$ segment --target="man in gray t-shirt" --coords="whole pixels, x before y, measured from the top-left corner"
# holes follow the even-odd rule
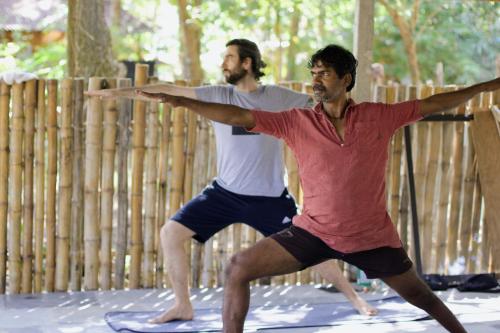
[[[167,270],[176,297],[174,305],[159,316],[151,320],[154,324],[175,320],[192,320],[193,310],[189,297],[188,280],[189,264],[184,247],[185,242],[192,238],[204,242],[217,232],[229,225],[239,222],[252,226],[267,237],[289,226],[293,216],[297,213],[294,199],[286,190],[284,180],[283,148],[281,141],[264,134],[249,133],[244,129],[219,123],[211,122],[215,130],[217,153],[217,178],[194,198],[183,206],[161,229],[161,242]],[[261,69],[266,65],[262,62],[260,53],[255,43],[244,39],[237,39],[226,43],[227,49],[221,66],[228,86],[181,87],[167,84],[145,86],[140,89],[152,93],[167,93],[216,103],[237,105],[244,108],[259,109],[270,112],[297,107],[301,108],[312,102],[308,95],[277,86],[259,84],[259,78],[264,75]],[[357,294],[345,278],[335,262],[331,260],[314,267],[326,280],[335,284],[345,295],[361,314],[373,315],[377,312]],[[108,97],[125,97],[139,99],[147,99],[135,93],[135,88],[128,88],[104,90],[86,93],[90,95]]]

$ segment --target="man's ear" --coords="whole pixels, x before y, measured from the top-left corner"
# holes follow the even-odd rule
[[[346,87],[348,87],[352,82],[352,75],[350,73],[346,73],[342,79],[345,86]]]
[[[242,64],[243,68],[248,71],[250,71],[252,67],[252,59],[249,57],[247,57],[243,59]]]

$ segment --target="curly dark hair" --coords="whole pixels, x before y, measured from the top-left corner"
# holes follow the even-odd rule
[[[257,82],[261,77],[265,75],[261,70],[267,66],[265,62],[262,61],[261,54],[256,43],[246,39],[233,39],[226,43],[226,47],[233,45],[238,47],[238,53],[241,61],[246,58],[250,58],[252,62],[252,71]]]
[[[343,78],[347,74],[351,74],[352,80],[350,85],[346,89],[346,91],[350,91],[355,85],[357,61],[353,54],[349,51],[341,46],[334,44],[330,44],[314,53],[310,59],[308,63],[308,68],[311,68],[320,61],[321,61],[324,66],[333,68],[339,78]]]

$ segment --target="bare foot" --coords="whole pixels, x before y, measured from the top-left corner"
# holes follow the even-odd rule
[[[359,297],[358,298],[353,304],[355,308],[361,315],[372,316],[376,315],[378,312],[378,310],[370,305],[363,299]]]
[[[193,310],[190,304],[183,306],[175,304],[174,306],[164,312],[160,315],[147,321],[150,323],[157,324],[165,323],[170,321],[179,320],[193,320]]]

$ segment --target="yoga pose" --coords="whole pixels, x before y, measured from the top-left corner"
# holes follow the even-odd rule
[[[380,278],[410,303],[426,311],[450,332],[465,332],[464,328],[445,305],[416,274],[387,212],[385,193],[385,169],[388,157],[388,143],[397,129],[433,113],[452,109],[481,92],[500,89],[500,78],[448,93],[437,94],[427,98],[395,104],[369,103],[357,104],[346,96],[355,84],[357,61],[351,52],[337,45],[329,45],[313,54],[309,62],[314,93],[318,102],[313,108],[296,108],[281,112],[265,112],[233,106],[202,102],[182,97],[138,91],[143,95],[174,106],[183,106],[213,121],[246,128],[254,132],[264,133],[283,139],[293,151],[297,159],[304,196],[303,213],[294,217],[292,226],[258,242],[253,246],[234,255],[226,271],[223,312],[224,332],[242,332],[249,305],[249,282],[260,277],[291,273],[333,258],[341,259],[362,269],[369,278]]]
[[[151,322],[160,323],[178,319],[189,320],[193,319],[193,309],[189,298],[188,279],[189,266],[184,245],[191,237],[203,243],[220,230],[234,223],[241,222],[251,226],[267,236],[289,227],[293,217],[297,214],[295,201],[284,186],[283,148],[281,141],[264,134],[250,133],[240,126],[229,126],[216,121],[212,123],[215,131],[217,154],[217,178],[199,194],[181,208],[161,229],[161,242],[167,270],[176,297],[174,305]],[[166,93],[211,102],[236,105],[245,108],[266,110],[270,112],[297,107],[304,108],[312,102],[308,95],[277,86],[259,84],[260,77],[264,75],[261,70],[266,65],[262,62],[259,49],[255,43],[244,39],[237,39],[228,42],[223,62],[221,66],[226,82],[231,85],[217,86],[205,86],[193,88],[164,84],[141,87],[143,91],[153,93]],[[335,285],[349,300],[360,314],[374,315],[377,311],[358,295],[343,275],[335,261],[331,260],[319,264],[315,269],[324,278]],[[93,91],[86,94],[92,96],[141,98],[147,100],[151,98],[136,93],[136,88],[126,88]]]

